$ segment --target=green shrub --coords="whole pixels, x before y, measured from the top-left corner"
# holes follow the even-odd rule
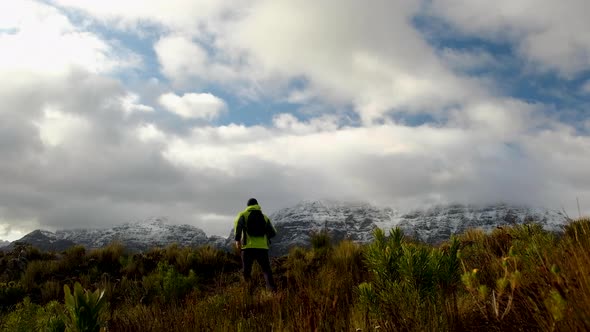
[[[163,304],[176,303],[183,299],[189,294],[197,289],[198,285],[198,279],[194,271],[190,270],[187,276],[180,273],[175,269],[175,267],[165,262],[160,262],[156,270],[151,274],[143,278],[142,283],[144,290],[144,300],[148,303],[158,298]]]
[[[29,263],[21,278],[21,283],[29,293],[30,292],[45,280],[47,280],[49,276],[55,272],[55,264],[50,261],[43,261],[37,260]]]
[[[125,256],[120,259],[121,266],[121,273],[122,275],[132,279],[137,279],[147,275],[156,269],[158,262],[159,257],[155,254],[154,250],[151,250],[147,253],[139,253],[129,256]]]
[[[75,283],[73,293],[72,293],[67,285],[64,285],[65,301],[65,305],[69,314],[68,319],[66,323],[68,330],[79,332],[92,332],[99,331],[104,322],[101,316],[102,312],[106,309],[107,304],[104,295],[104,291],[97,289],[94,293],[83,289],[80,283]]]
[[[125,259],[125,249],[122,243],[116,241],[103,248],[93,250],[87,255],[90,264],[97,268],[98,274],[101,275],[105,273],[112,276],[118,276],[122,267],[122,263]]]
[[[0,282],[18,281],[22,274],[27,268],[30,262],[35,261],[39,261],[54,260],[56,257],[54,253],[50,252],[42,252],[29,244],[23,243],[16,243],[10,251],[4,253],[0,258]]]
[[[26,292],[24,288],[20,282],[11,281],[7,283],[0,283],[0,311],[4,311],[22,301],[26,297]]]
[[[162,295],[166,302],[178,301],[182,299],[191,292],[198,286],[198,281],[195,273],[191,269],[186,277],[175,270],[174,266],[162,264],[158,266],[158,271],[162,278]]]
[[[68,275],[76,274],[76,275],[86,271],[88,266],[87,261],[86,251],[85,247],[80,245],[70,247],[63,252],[62,257],[60,261],[60,265],[59,269],[64,272],[70,274]]]
[[[39,330],[39,326],[37,326],[37,319],[36,321],[37,312],[41,307],[31,302],[29,298],[25,298],[24,300],[17,305],[13,311],[8,314],[3,325],[3,329],[7,331],[13,331],[17,332],[21,331],[26,332]]]
[[[387,238],[382,230],[378,229],[374,232],[375,241],[366,247],[365,257],[366,263],[371,274],[371,281],[360,284],[357,288],[361,309],[372,316],[375,322],[388,328],[398,328],[402,330],[436,330],[456,328],[453,324],[458,324],[458,313],[456,297],[452,296],[458,287],[459,281],[459,265],[458,254],[459,242],[454,239],[448,247],[438,249],[414,242],[406,242],[402,231],[396,228],[390,231]]]
[[[33,303],[26,297],[25,300],[17,305],[14,310],[4,317],[1,321],[0,328],[6,331],[20,331],[27,332],[32,331],[63,332],[65,329],[65,325],[63,319],[63,306],[56,301],[49,302],[48,304],[43,307]]]

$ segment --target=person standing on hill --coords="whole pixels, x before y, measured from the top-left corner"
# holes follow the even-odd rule
[[[247,208],[238,214],[234,227],[236,248],[241,252],[244,279],[251,285],[251,272],[254,261],[258,262],[262,269],[266,283],[266,288],[272,291],[276,291],[269,259],[269,249],[270,239],[276,235],[276,230],[267,216],[263,214],[260,206],[255,198],[250,198],[247,203]]]

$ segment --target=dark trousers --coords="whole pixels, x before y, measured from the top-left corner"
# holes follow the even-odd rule
[[[261,267],[265,280],[267,289],[274,291],[276,290],[272,274],[268,252],[268,249],[260,249],[250,248],[248,249],[243,249],[241,253],[243,267],[243,271],[244,279],[251,284],[251,277],[252,267],[255,260]]]

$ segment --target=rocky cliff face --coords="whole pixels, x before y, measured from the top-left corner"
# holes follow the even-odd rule
[[[284,255],[294,246],[308,246],[311,233],[326,229],[334,241],[348,239],[362,243],[371,242],[375,228],[387,230],[399,226],[405,234],[432,244],[448,240],[451,235],[461,233],[470,228],[480,228],[487,231],[499,226],[533,222],[540,223],[546,230],[559,231],[566,222],[566,216],[560,212],[541,208],[534,208],[501,204],[482,206],[456,205],[437,206],[426,209],[404,212],[387,207],[383,208],[364,203],[351,203],[324,201],[309,201],[276,212],[269,216],[277,229],[278,235],[272,240],[271,255]],[[104,229],[86,229],[58,231],[54,233],[38,230],[27,235],[18,241],[30,243],[42,249],[62,250],[75,244],[81,244],[88,248],[98,248],[118,240],[131,250],[140,251],[156,246],[166,246],[173,243],[177,243],[182,246],[192,246],[211,245],[222,250],[232,250],[233,230],[228,238],[216,236],[208,237],[201,229],[188,225],[170,225],[165,218],[156,218],[140,222],[130,223]]]
[[[372,238],[372,233],[378,222],[390,220],[393,213],[392,209],[381,209],[371,205],[362,203],[348,203],[324,201],[315,201],[313,202],[303,202],[293,207],[282,209],[271,215],[270,217],[277,230],[277,235],[272,241],[271,254],[280,255],[288,253],[289,249],[296,246],[308,246],[311,232],[317,232],[323,229],[327,230],[335,242],[345,239],[363,243],[369,242]]]

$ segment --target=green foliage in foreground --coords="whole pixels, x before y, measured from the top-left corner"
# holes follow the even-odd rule
[[[65,298],[65,305],[69,314],[67,325],[67,331],[86,332],[100,332],[101,322],[100,316],[105,307],[106,303],[104,295],[104,291],[97,290],[94,292],[89,292],[88,290],[84,290],[80,284],[75,282],[73,294],[67,285],[64,286]]]
[[[375,231],[375,241],[366,248],[365,255],[369,271],[373,277],[372,281],[363,283],[358,286],[359,300],[361,305],[373,318],[384,326],[393,329],[397,326],[404,325],[409,329],[420,330],[431,328],[438,330],[457,325],[458,315],[456,292],[460,282],[460,267],[458,254],[460,243],[456,238],[451,239],[450,245],[443,248],[435,248],[424,245],[406,242],[402,233],[399,229],[393,229],[386,238],[382,230]]]
[[[0,331],[96,331],[101,328],[110,331],[303,331],[445,331],[470,330],[575,331],[590,330],[590,219],[581,219],[566,226],[562,235],[548,233],[535,223],[499,228],[488,234],[478,230],[470,230],[436,247],[417,242],[408,238],[397,228],[386,233],[377,229],[373,243],[363,246],[347,241],[334,244],[325,232],[312,234],[310,249],[293,248],[287,256],[274,259],[272,263],[279,288],[277,295],[264,291],[261,271],[254,269],[259,285],[252,295],[241,281],[239,256],[209,248],[181,248],[175,245],[139,254],[128,254],[120,244],[89,252],[78,246],[61,253],[42,253],[32,247],[21,247],[0,256]]]

